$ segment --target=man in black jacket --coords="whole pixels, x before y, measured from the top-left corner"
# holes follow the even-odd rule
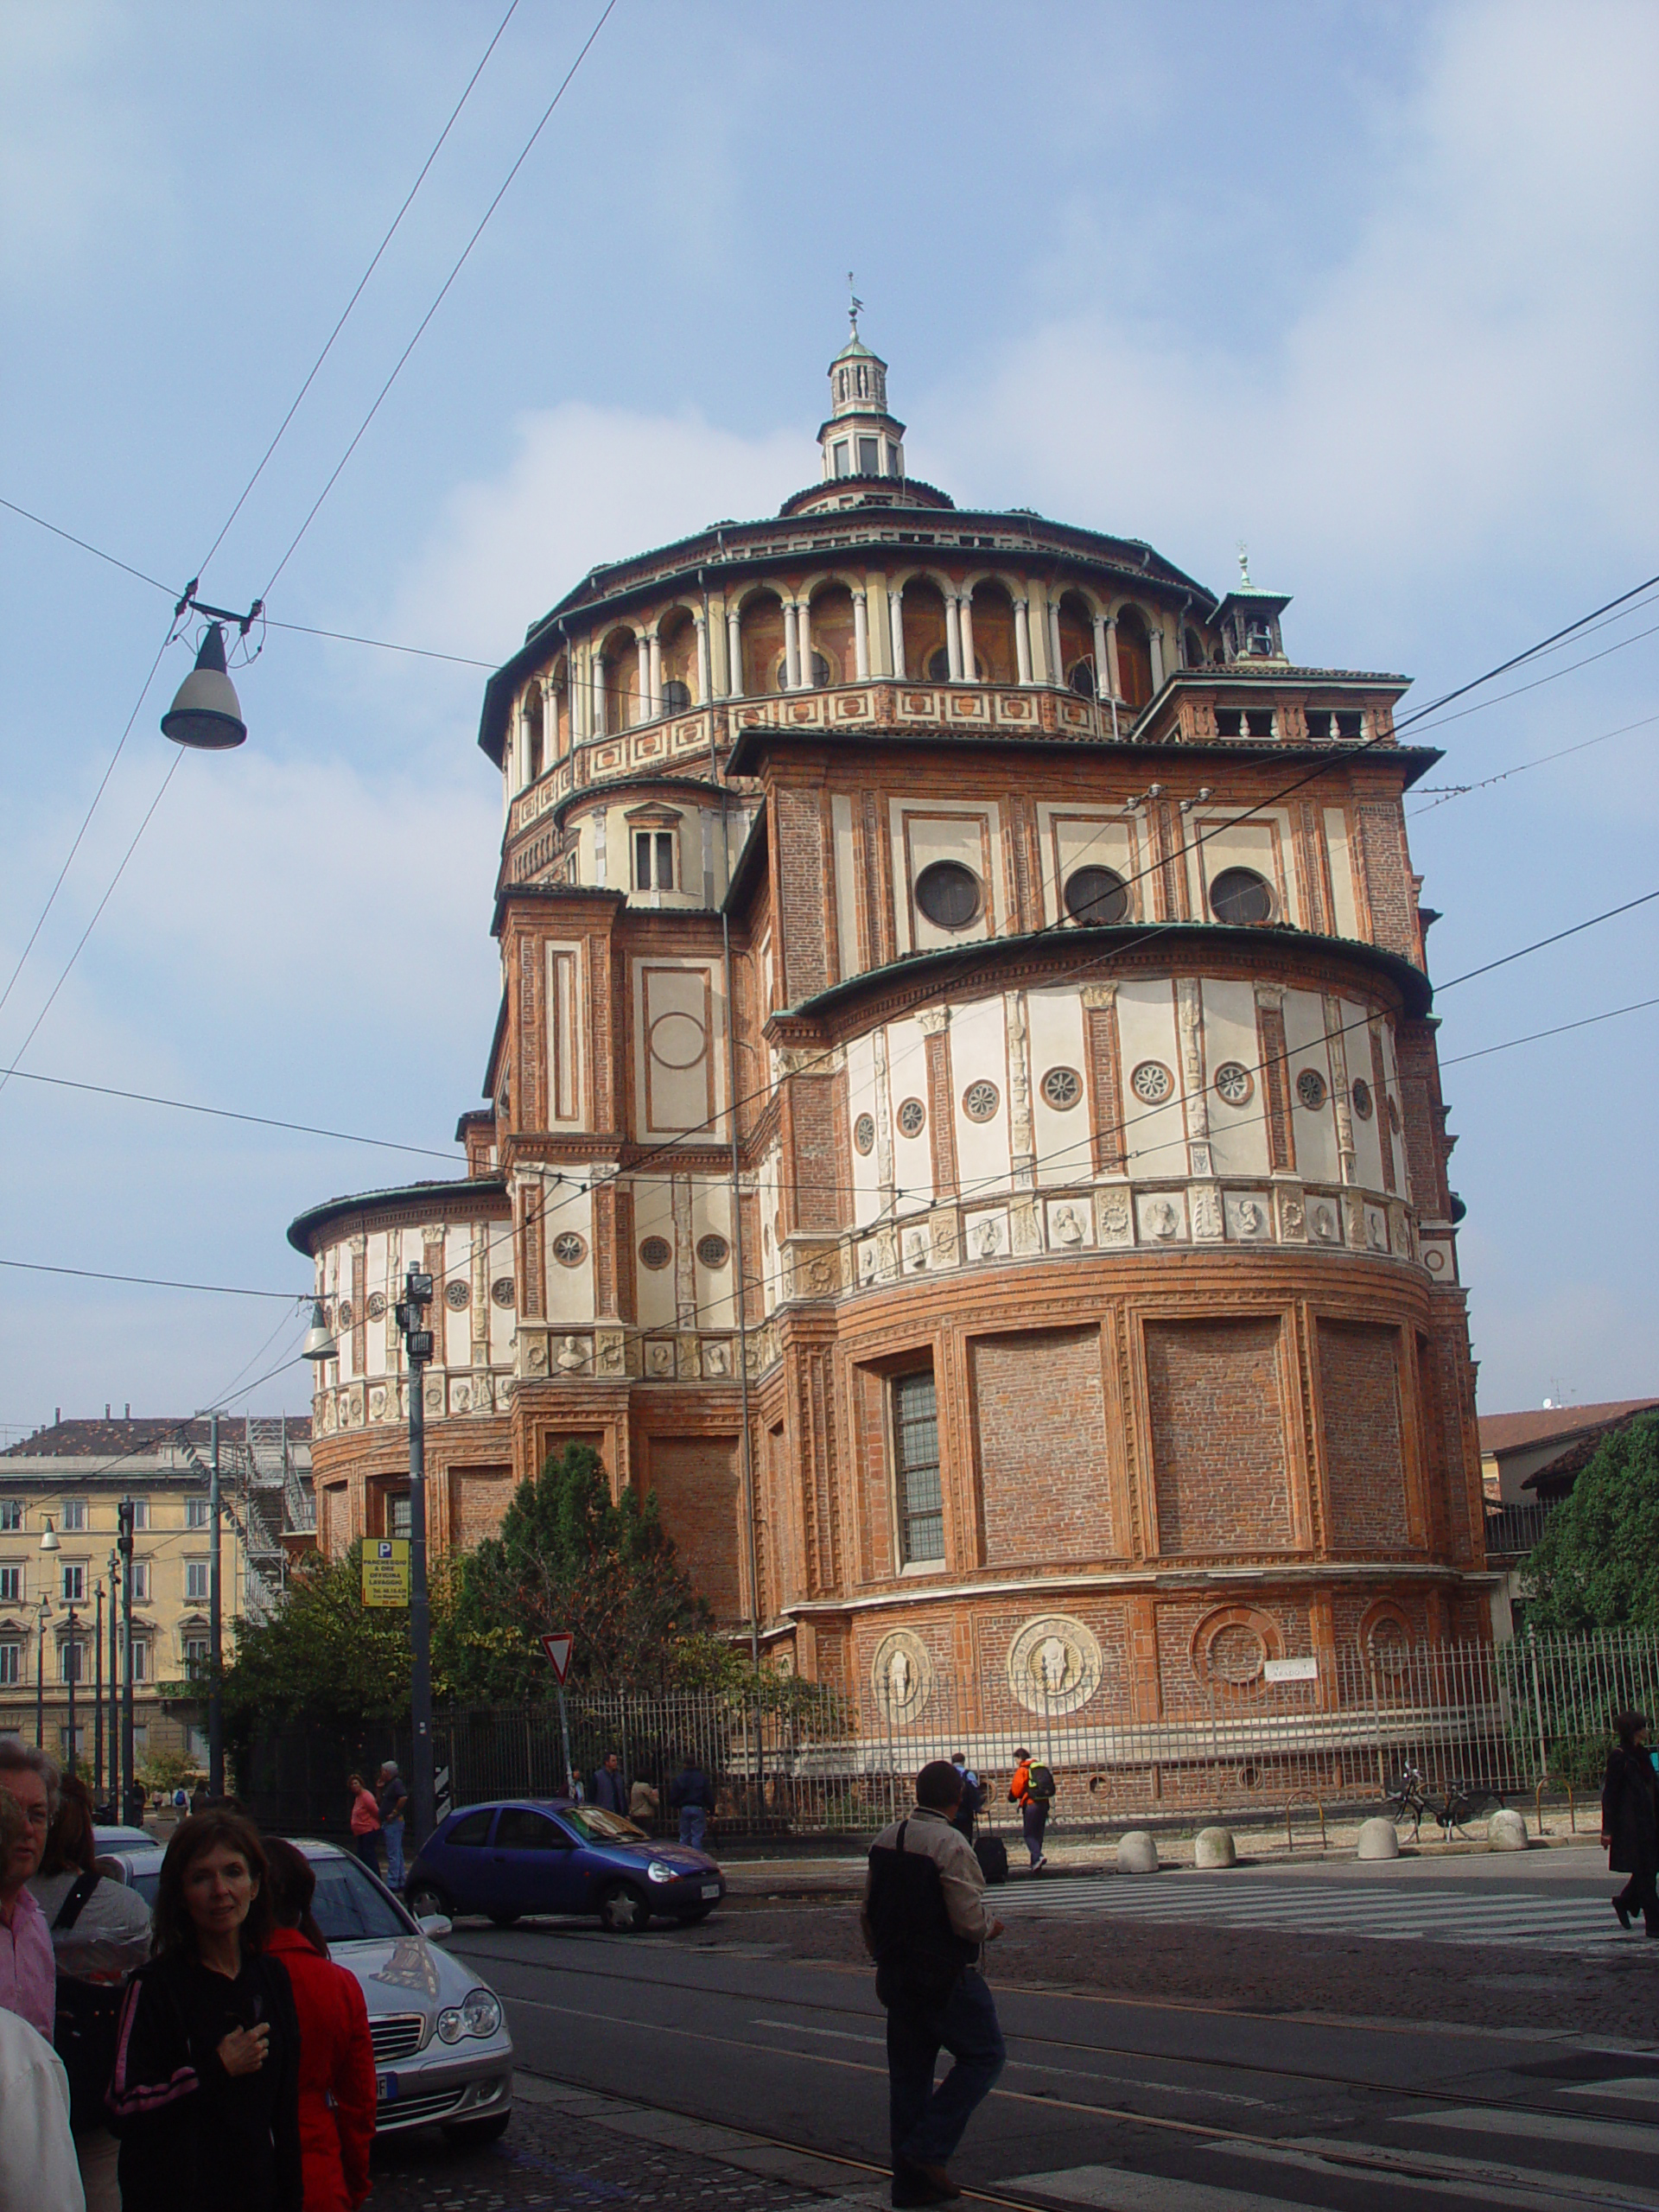
[[[945,2167],[977,2105],[988,2093],[1003,2068],[1006,2052],[993,1998],[978,1967],[982,1946],[1003,1929],[984,1904],[984,1877],[968,1840],[952,1822],[962,1796],[963,1774],[952,1763],[940,1760],[925,1764],[917,1777],[915,1810],[880,1834],[872,1848],[861,1925],[866,1943],[877,1963],[877,1993],[887,2010],[893,2206],[912,2207],[948,2203],[961,2195]],[[932,2073],[941,2047],[956,2060],[951,2071],[935,2089]]]
[[[592,1777],[591,1802],[620,1816],[626,1817],[629,1795],[628,1785],[622,1771],[619,1754],[613,1750],[607,1754],[601,1765],[595,1770]]]

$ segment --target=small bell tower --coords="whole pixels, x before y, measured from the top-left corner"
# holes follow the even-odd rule
[[[887,411],[887,365],[861,340],[857,326],[862,303],[852,292],[849,271],[849,338],[830,367],[831,414],[819,431],[824,481],[851,478],[901,480],[905,474],[903,443],[905,427]]]

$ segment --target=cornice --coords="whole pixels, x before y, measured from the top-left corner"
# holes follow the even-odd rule
[[[1149,1561],[1112,1570],[967,1580],[944,1576],[904,1587],[859,1591],[835,1599],[804,1599],[783,1605],[779,1611],[790,1620],[843,1618],[855,1614],[912,1609],[980,1598],[1034,1597],[1048,1600],[1060,1594],[1196,1592],[1235,1592],[1245,1588],[1258,1595],[1276,1586],[1357,1582],[1409,1582],[1485,1589],[1502,1583],[1502,1574],[1428,1561],[1304,1558],[1292,1560],[1269,1560],[1228,1565]]]

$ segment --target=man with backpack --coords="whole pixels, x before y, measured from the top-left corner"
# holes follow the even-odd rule
[[[1017,1764],[1011,1781],[1007,1797],[1020,1808],[1023,1834],[1030,1860],[1030,1872],[1036,1873],[1047,1865],[1043,1841],[1050,1808],[1057,1792],[1052,1770],[1042,1761],[1034,1759],[1029,1751],[1020,1746],[1015,1752]]]
[[[982,1947],[1003,1931],[985,1905],[983,1877],[973,1851],[951,1820],[962,1796],[963,1773],[949,1761],[926,1764],[917,1777],[915,1806],[910,1815],[883,1831],[872,1847],[861,1924],[865,1942],[877,1965],[876,1990],[887,2010],[893,2206],[913,2207],[950,2203],[962,2194],[946,2169],[975,2108],[989,2092],[1005,2064],[1006,2051],[993,1998],[979,1968]],[[933,2070],[941,2047],[950,2051],[956,2063],[936,2088]]]
[[[972,1846],[974,1841],[976,1820],[986,1802],[986,1792],[978,1777],[967,1764],[965,1753],[952,1754],[950,1762],[961,1778],[962,1792],[957,1808],[950,1821]]]

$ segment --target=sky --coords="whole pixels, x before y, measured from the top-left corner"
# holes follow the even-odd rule
[[[453,1171],[442,1159],[198,1117],[24,1080],[31,1073],[162,1094],[450,1154],[456,1117],[478,1102],[499,985],[488,916],[501,826],[499,784],[474,743],[485,671],[589,568],[726,516],[761,515],[816,475],[826,364],[842,340],[851,269],[916,473],[971,505],[1015,505],[1152,543],[1220,590],[1246,541],[1255,582],[1292,593],[1286,640],[1300,662],[1409,673],[1408,711],[1659,572],[1658,13],[1650,4],[844,4],[830,14],[726,0],[620,0],[309,526],[302,525],[581,48],[603,0],[521,0],[343,332],[217,551],[206,558],[498,28],[506,5],[0,3],[0,494],[143,571],[142,582],[0,508],[0,990],[17,963],[130,717],[131,731],[0,1019],[0,1259],[302,1294],[309,1274],[283,1231],[321,1198]],[[1659,613],[1649,602],[1425,727],[1447,755],[1408,805],[1431,939],[1482,1410],[1659,1394],[1652,1331],[1656,1007],[1501,1052],[1486,1049],[1658,993],[1659,901],[1450,989],[1452,978],[1658,887]],[[0,1442],[67,1414],[308,1408],[297,1310],[275,1299],[166,1291],[0,1268]],[[273,627],[238,684],[251,735],[238,753],[177,757],[156,723],[191,657],[175,643],[133,715],[186,581],[221,606],[268,598]],[[416,645],[458,663],[327,641],[308,628]]]

